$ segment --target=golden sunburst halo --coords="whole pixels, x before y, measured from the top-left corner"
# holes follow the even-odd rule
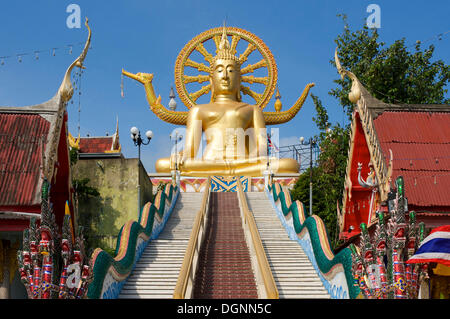
[[[241,64],[241,93],[250,96],[255,102],[254,104],[263,109],[268,103],[275,91],[277,80],[277,68],[275,60],[271,52],[262,40],[253,34],[245,30],[234,27],[226,27],[226,34],[231,37],[231,49],[238,58]],[[175,83],[176,89],[182,102],[189,108],[197,104],[197,99],[210,92],[211,88],[208,75],[214,55],[206,49],[205,44],[209,41],[213,41],[217,51],[223,30],[222,26],[205,31],[198,35],[188,42],[178,55],[175,65]],[[200,89],[194,92],[189,92],[185,85],[191,83],[205,83]],[[250,55],[255,51],[259,52],[262,58],[258,61],[252,64],[247,63]],[[260,76],[248,75],[261,68],[267,68],[267,76]],[[194,61],[191,57],[195,51],[200,53],[206,63]],[[251,87],[254,83],[262,85],[264,89],[262,93],[255,92]],[[189,75],[185,74],[186,66],[198,71],[198,75]],[[243,52],[238,55],[237,48],[239,42],[245,42]],[[201,71],[207,73],[202,75]]]

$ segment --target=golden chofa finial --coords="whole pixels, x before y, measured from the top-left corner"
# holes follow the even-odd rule
[[[274,105],[276,112],[280,112],[282,108],[281,96],[279,92],[278,86],[277,86],[275,98],[276,98],[276,100],[274,104]]]
[[[61,97],[64,102],[68,102],[72,97],[73,93],[73,89],[72,84],[70,79],[72,70],[75,66],[81,69],[84,69],[83,63],[87,53],[90,46],[91,38],[91,30],[88,24],[88,19],[86,16],[85,25],[88,31],[88,36],[83,50],[79,57],[75,60],[71,64],[66,71],[65,75],[58,91],[58,93]]]
[[[351,72],[342,67],[341,63],[339,59],[337,48],[335,50],[335,62],[337,70],[340,75],[342,80],[347,76],[352,80],[352,85],[351,90],[348,95],[349,100],[353,103],[355,103],[360,99],[361,95],[361,90],[359,86],[359,81],[355,75]]]

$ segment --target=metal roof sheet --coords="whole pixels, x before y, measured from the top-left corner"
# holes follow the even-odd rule
[[[400,175],[404,177],[406,195],[410,204],[423,207],[440,206],[450,206],[450,113],[428,112],[393,112],[385,111],[374,120],[376,132],[387,162],[389,158],[389,148],[393,153],[393,179]]]
[[[111,151],[112,150],[113,142],[113,137],[111,136],[107,136],[105,137],[96,137],[80,138],[80,145],[79,152],[82,153],[103,153],[107,151]]]
[[[50,123],[41,116],[37,114],[0,113],[0,205],[5,206],[22,206],[38,204],[35,200],[37,191],[39,192],[40,169],[42,152],[42,147],[46,147],[47,137],[50,127]]]
[[[429,112],[390,112],[386,111],[376,118],[374,122],[378,137],[380,142],[420,143],[443,144],[450,144],[450,113],[438,112],[433,113]]]

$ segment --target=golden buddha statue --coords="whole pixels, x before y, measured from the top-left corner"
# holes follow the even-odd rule
[[[231,31],[223,27],[220,35],[218,28],[206,34],[206,38],[213,38],[216,43],[216,56],[212,57],[203,46],[204,38],[189,43],[177,59],[176,76],[180,74],[180,64],[183,63],[209,74],[195,77],[183,75],[177,77],[182,81],[176,81],[178,91],[185,92],[185,83],[194,79],[198,82],[209,80],[209,84],[197,92],[184,96],[184,103],[191,109],[187,112],[170,111],[161,105],[160,97],[156,98],[151,83],[154,75],[141,73],[133,74],[122,70],[123,74],[144,84],[146,89],[147,98],[153,112],[160,118],[170,123],[186,125],[185,145],[183,151],[170,157],[159,159],[156,163],[156,172],[169,173],[175,169],[175,163],[182,176],[208,176],[212,175],[231,176],[263,176],[263,172],[269,170],[273,173],[298,173],[299,165],[294,159],[284,158],[268,157],[266,123],[275,124],[283,123],[294,117],[301,107],[310,89],[314,84],[309,84],[295,105],[288,111],[280,112],[278,104],[276,112],[263,112],[262,109],[273,93],[276,74],[273,58],[264,51],[267,61],[248,67],[242,72],[241,66],[251,52],[251,45],[262,47],[260,39],[249,37],[245,30],[231,28],[233,38],[231,46],[226,33]],[[243,72],[253,72],[252,67],[256,68],[262,66],[269,66],[269,76],[265,78],[243,77]],[[269,84],[263,94],[256,93],[241,84],[242,80],[251,83],[256,82]],[[235,56],[237,42],[236,30],[238,35],[251,42],[244,53],[239,57]],[[194,49],[200,52],[210,64],[209,69],[203,64],[194,62],[187,58]],[[212,96],[209,104],[195,104],[196,98],[210,91]],[[241,101],[241,91],[255,98],[260,104],[252,105]],[[200,146],[203,132],[206,139],[206,147],[201,158],[197,157]]]

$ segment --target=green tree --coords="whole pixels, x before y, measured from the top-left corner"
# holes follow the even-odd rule
[[[448,91],[446,87],[450,78],[450,66],[445,64],[442,60],[431,62],[435,48],[433,44],[426,49],[422,50],[420,40],[415,43],[413,52],[410,52],[404,38],[397,40],[389,46],[379,40],[377,29],[370,29],[365,25],[359,30],[352,32],[347,22],[345,15],[337,15],[343,18],[344,26],[344,32],[335,39],[340,61],[345,68],[353,72],[374,97],[387,103],[402,104],[450,104],[450,99],[445,97]],[[330,95],[336,97],[350,119],[353,109],[353,104],[347,99],[351,88],[351,81],[347,77],[343,80],[339,79],[333,81],[339,85],[330,91]],[[335,67],[335,62],[333,58],[330,62]]]
[[[376,29],[369,30],[366,26],[359,30],[352,32],[347,22],[345,15],[339,15],[344,21],[344,31],[335,40],[341,64],[347,69],[353,72],[373,96],[387,103],[405,104],[448,104],[450,100],[446,95],[448,91],[446,87],[450,77],[450,67],[441,60],[431,62],[435,47],[431,45],[426,49],[422,50],[420,41],[415,43],[413,52],[409,51],[404,38],[396,41],[389,46],[379,40],[379,36]],[[348,152],[350,129],[350,124],[343,127],[339,124],[331,125],[326,108],[318,96],[311,95],[315,106],[317,116],[312,118],[321,132],[315,137],[320,148],[320,153],[317,167],[313,167],[313,212],[321,217],[326,225],[333,247],[338,246],[337,205],[342,199]],[[334,82],[339,86],[330,90],[328,94],[336,98],[350,121],[354,106],[347,98],[351,88],[351,81],[346,77],[343,81],[336,72],[337,78]],[[309,208],[309,170],[302,174],[291,192],[293,199],[299,199]],[[335,66],[334,58],[329,62]]]

